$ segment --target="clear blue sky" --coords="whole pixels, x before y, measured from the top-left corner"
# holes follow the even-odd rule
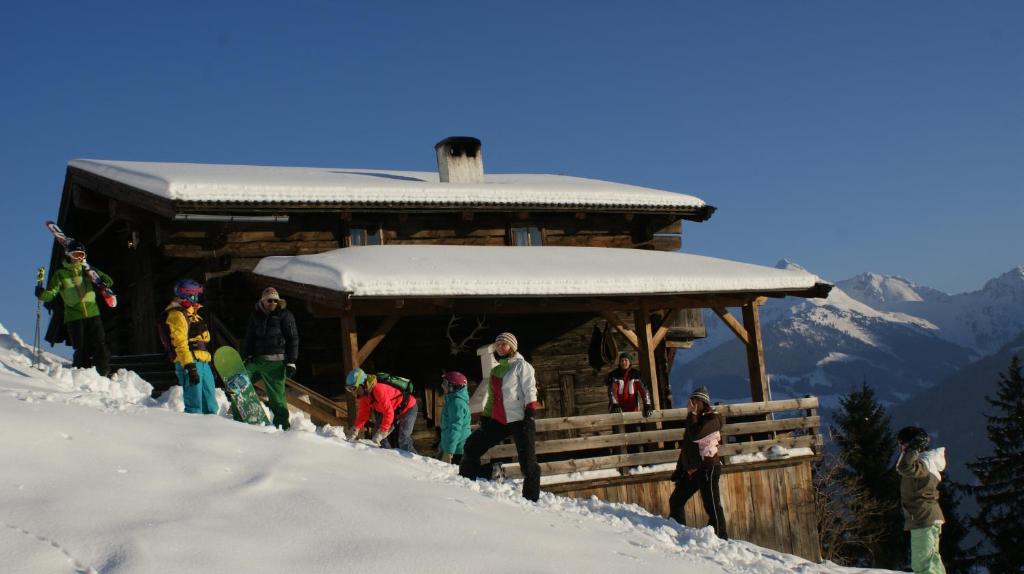
[[[435,170],[432,144],[447,135],[473,135],[483,139],[487,171],[565,173],[691,193],[720,208],[708,223],[687,225],[683,239],[687,251],[769,265],[786,257],[833,281],[869,270],[903,277],[950,292],[967,291],[1023,262],[1021,231],[1024,211],[1024,2],[757,2],[307,2],[301,3],[219,2],[19,2],[6,4],[0,24],[0,171],[3,177],[3,311],[0,322],[31,340],[35,305],[31,293],[35,267],[48,263],[50,238],[41,223],[56,215],[66,162],[74,158],[418,169]]]

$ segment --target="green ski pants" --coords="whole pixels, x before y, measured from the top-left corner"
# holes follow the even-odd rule
[[[273,423],[275,427],[279,427],[287,431],[290,426],[285,387],[286,365],[284,361],[270,361],[257,357],[244,365],[254,383],[258,380],[263,381],[267,391],[269,407],[273,414]]]
[[[937,523],[929,527],[910,530],[911,540],[911,564],[914,574],[945,574],[945,569],[943,565],[939,551],[939,541],[941,533],[941,524]]]

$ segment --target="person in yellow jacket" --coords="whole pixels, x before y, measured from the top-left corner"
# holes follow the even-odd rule
[[[164,315],[175,363],[177,378],[183,389],[184,409],[186,413],[205,414],[217,414],[218,408],[215,393],[215,382],[210,363],[212,357],[208,348],[211,340],[209,331],[199,303],[199,298],[204,288],[196,281],[189,279],[178,280],[174,288],[175,298],[165,309]]]

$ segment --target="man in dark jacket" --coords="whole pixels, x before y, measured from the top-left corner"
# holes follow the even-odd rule
[[[925,430],[919,427],[912,426],[901,429],[896,437],[901,452],[896,468],[900,478],[901,505],[905,520],[905,529],[911,534],[911,566],[915,574],[944,574],[945,570],[939,552],[939,543],[944,517],[939,504],[938,485],[946,465],[944,448],[928,450],[929,438]]]
[[[684,507],[695,492],[700,491],[704,509],[715,532],[721,539],[728,539],[725,517],[719,490],[719,481],[721,470],[718,448],[721,442],[721,433],[724,423],[723,417],[711,408],[709,392],[706,387],[699,387],[689,397],[685,434],[679,460],[671,478],[675,483],[675,488],[669,499],[670,517],[685,525]]]
[[[243,355],[246,359],[246,368],[254,381],[262,378],[267,390],[269,406],[273,414],[273,424],[285,430],[290,427],[285,388],[285,379],[295,374],[299,345],[299,339],[294,317],[285,307],[287,303],[280,298],[276,289],[269,287],[264,290],[256,307],[250,316],[246,331]]]

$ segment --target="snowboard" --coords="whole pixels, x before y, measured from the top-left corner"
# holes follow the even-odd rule
[[[222,346],[215,351],[213,358],[213,363],[225,386],[231,405],[232,416],[235,420],[252,424],[269,425],[270,422],[252,384],[242,359],[237,350],[229,346]]]
[[[104,284],[99,274],[89,266],[87,262],[83,259],[82,263],[84,272],[89,281],[92,283],[108,307],[113,308],[117,307],[117,299],[113,290]],[[51,221],[46,221],[46,226],[53,235],[55,239],[62,247],[66,247],[69,242],[73,239],[65,234],[55,222]]]

